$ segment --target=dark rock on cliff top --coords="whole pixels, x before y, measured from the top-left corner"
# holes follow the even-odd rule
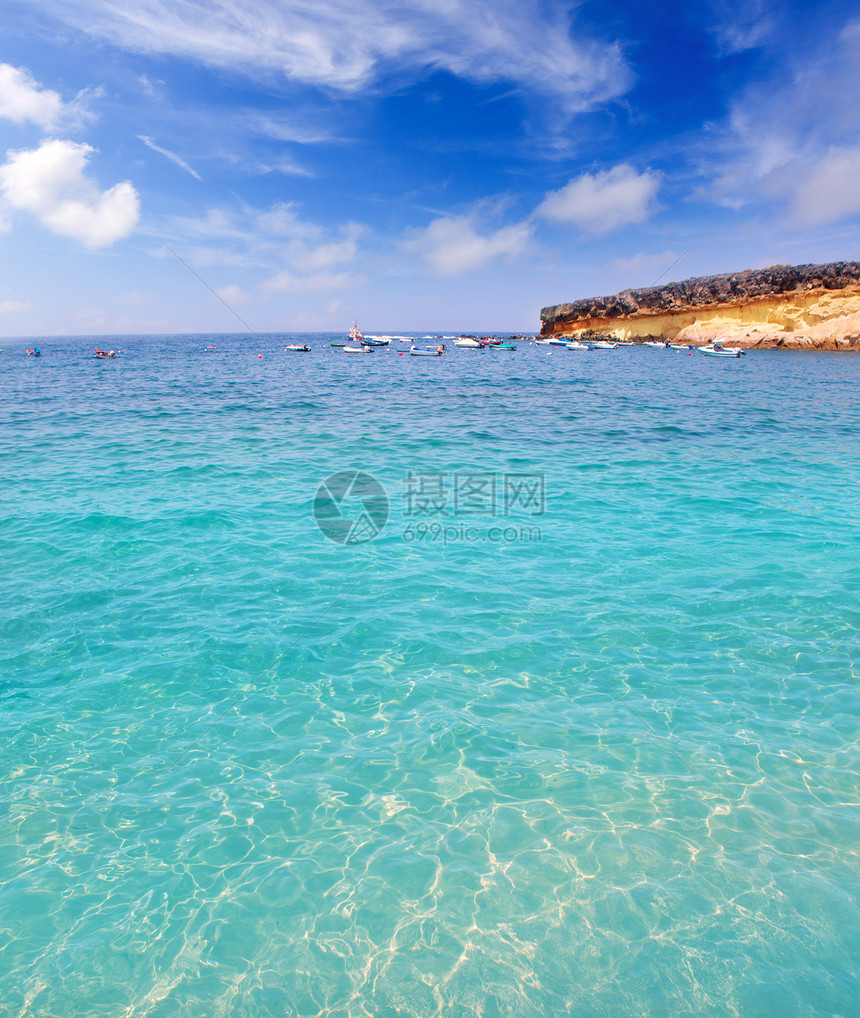
[[[545,326],[560,321],[576,321],[589,318],[608,319],[630,316],[667,313],[695,308],[703,308],[729,304],[736,305],[774,295],[814,289],[841,289],[853,285],[860,285],[860,262],[838,262],[829,264],[791,266],[779,265],[764,269],[693,278],[680,282],[641,289],[627,290],[611,296],[585,299],[543,308],[540,315]]]

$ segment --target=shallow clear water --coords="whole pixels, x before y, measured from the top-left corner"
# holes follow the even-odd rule
[[[509,1015],[856,1015],[860,957],[858,598],[860,587],[860,357],[757,352],[732,362],[645,348],[583,354],[520,343],[516,352],[451,351],[442,359],[399,357],[400,347],[351,358],[314,335],[311,354],[284,354],[285,337],[115,337],[119,360],[93,361],[91,339],[42,340],[39,361],[8,339],[0,356],[2,735],[0,755],[0,999],[8,1015]],[[319,485],[345,469],[367,472],[388,494],[388,517],[375,539],[337,544],[313,520]],[[349,496],[340,506],[345,519],[360,519],[362,504]]]

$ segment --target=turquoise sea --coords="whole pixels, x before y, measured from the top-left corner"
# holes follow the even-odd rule
[[[517,351],[451,351],[442,359],[399,357],[400,346],[357,358],[330,347],[332,335],[42,338],[40,359],[24,356],[25,340],[0,342],[2,740],[0,747],[0,1013],[4,1016],[482,1016],[855,1016],[860,1014],[860,640],[860,356],[756,352],[731,362],[643,347],[582,354],[520,342]],[[125,350],[115,361],[93,360],[94,344]],[[311,354],[286,354],[284,344],[307,339]]]

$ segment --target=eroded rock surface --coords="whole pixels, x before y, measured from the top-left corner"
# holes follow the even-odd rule
[[[628,339],[660,338],[695,343],[708,343],[717,337],[730,345],[825,349],[860,349],[860,262],[838,262],[818,265],[783,266],[689,279],[681,282],[640,289],[627,290],[611,296],[579,300],[541,309],[542,335],[576,335],[589,329]]]

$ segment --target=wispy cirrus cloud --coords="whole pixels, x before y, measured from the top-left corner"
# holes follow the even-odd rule
[[[300,275],[284,270],[273,277],[262,282],[259,288],[271,292],[304,294],[339,291],[360,287],[366,281],[363,276],[347,272],[334,273],[328,272],[314,272],[304,275]]]
[[[550,5],[537,0],[406,0],[396,4],[367,0],[255,0],[140,0],[124,6],[109,0],[30,0],[36,6],[79,29],[135,52],[176,55],[255,76],[278,73],[293,81],[349,92],[376,86],[386,73],[424,75],[429,70],[445,70],[472,81],[512,81],[531,91],[563,98],[568,112],[585,109],[624,92],[633,79],[619,46],[571,25],[572,5]]]
[[[860,89],[860,20],[847,22],[841,31],[816,52],[790,56],[776,79],[753,83],[736,98],[725,122],[713,125],[702,146],[702,171],[712,182],[699,193],[735,210],[765,200],[785,209],[789,222],[800,227],[838,221],[860,213],[858,175],[860,168],[860,106],[855,99]]]
[[[31,303],[13,300],[7,300],[5,301],[0,301],[0,314],[19,314],[31,308]]]
[[[231,209],[213,208],[200,218],[173,218],[147,227],[147,231],[169,241],[195,267],[201,269],[217,266],[252,272],[259,281],[253,284],[257,289],[271,293],[317,293],[352,289],[365,283],[364,277],[350,268],[358,261],[360,242],[367,230],[362,224],[351,222],[325,226],[306,219],[295,203],[277,202],[264,210],[246,206]],[[239,303],[244,298],[229,286],[217,292],[234,296],[228,303]],[[163,254],[166,249],[162,248],[152,253]]]
[[[247,168],[261,175],[275,174],[285,176],[314,177],[314,172],[287,157],[254,163],[249,166],[245,164]]]
[[[822,155],[797,182],[794,187],[791,203],[791,215],[801,225],[816,225],[838,221],[860,213],[860,147],[848,148],[833,146]]]
[[[708,0],[708,4],[714,15],[710,30],[717,40],[718,47],[724,54],[733,54],[756,48],[766,42],[772,35],[777,19],[777,11],[768,0],[746,0],[742,5],[730,0]]]
[[[178,166],[197,180],[202,180],[200,174],[181,157],[175,153],[156,144],[147,135],[137,135],[138,139],[145,145],[153,151],[163,156]]]

